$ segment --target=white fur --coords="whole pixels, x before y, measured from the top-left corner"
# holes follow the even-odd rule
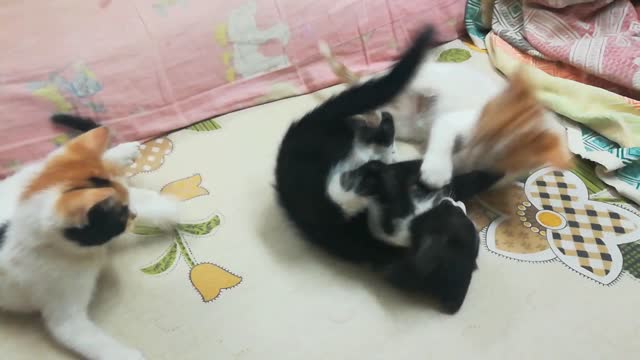
[[[9,223],[4,243],[0,249],[0,309],[21,312],[40,312],[49,331],[58,342],[87,359],[96,360],[139,360],[144,358],[140,352],[121,344],[100,329],[89,319],[87,311],[99,274],[109,258],[109,246],[80,247],[63,237],[62,230],[66,226],[53,209],[59,193],[55,189],[43,191],[19,203],[19,197],[25,187],[43,168],[46,161],[28,166],[9,178],[0,183],[0,196],[2,203],[0,210],[0,224]],[[130,188],[130,207],[139,217],[170,226],[177,222],[177,208],[175,202],[149,190]],[[129,164],[138,154],[138,143],[129,143],[120,145],[106,152],[103,158],[123,164]]]
[[[492,154],[499,154],[500,144],[492,144],[480,163],[477,156],[469,153],[479,149],[468,149],[464,151],[484,106],[505,89],[506,84],[499,82],[481,71],[459,64],[428,61],[423,64],[405,92],[381,110],[387,111],[393,115],[396,135],[397,139],[420,144],[425,147],[424,158],[421,168],[421,179],[428,186],[436,189],[448,184],[454,174],[488,167],[492,165]],[[551,113],[546,113],[545,122],[547,128],[561,133],[562,128]],[[419,109],[416,105],[420,98],[432,98],[426,109]],[[455,150],[460,150],[460,156],[454,156]],[[456,144],[460,145],[460,149],[455,149]]]
[[[386,163],[392,163],[395,159],[395,144],[389,147],[363,144],[356,140],[350,154],[336,165],[329,173],[327,180],[327,193],[330,199],[335,203],[340,206],[343,212],[346,217],[352,217],[365,209],[368,204],[368,198],[359,195],[353,190],[348,190],[344,189],[341,183],[341,177],[343,173],[353,170],[372,160],[379,160]]]
[[[451,63],[428,62],[423,65],[407,91],[410,95],[421,94],[425,96],[436,96],[433,107],[418,117],[417,125],[430,129],[426,141],[426,149],[421,169],[421,179],[427,185],[433,188],[440,188],[449,183],[454,174],[490,167],[495,155],[499,154],[505,144],[487,144],[486,152],[480,157],[472,153],[480,150],[467,148],[468,142],[486,104],[507,88],[505,83],[496,81],[484,73],[469,67]],[[561,133],[562,129],[552,113],[547,112],[544,119],[547,129]],[[406,117],[396,120],[397,133],[402,133],[402,127],[417,121]],[[454,156],[457,149],[461,156]],[[461,148],[455,149],[456,142]]]
[[[461,201],[456,201],[452,198],[448,197],[446,197],[442,200],[451,202],[454,206],[456,206],[462,210],[465,214],[467,214],[466,205]]]
[[[121,166],[128,166],[134,163],[136,159],[140,156],[140,142],[128,142],[117,145],[106,152],[103,156],[103,160],[117,164]]]
[[[399,136],[405,132],[404,128],[414,126],[427,129],[427,135],[424,141],[426,148],[423,162],[421,166],[421,179],[428,186],[434,188],[440,188],[450,182],[456,166],[453,161],[454,148],[457,142],[464,146],[475,126],[484,106],[504,89],[504,85],[497,83],[485,74],[468,67],[449,63],[427,62],[421,68],[407,91],[410,95],[435,96],[435,101],[425,113],[415,114],[413,120],[408,116],[397,116],[393,113],[396,126]]]
[[[443,198],[442,192],[433,192],[426,197],[421,199],[413,198],[414,210],[404,218],[394,220],[394,233],[388,235],[382,228],[382,212],[379,205],[373,200],[368,208],[368,220],[369,228],[373,235],[378,239],[392,245],[406,247],[410,246],[411,240],[409,228],[413,219],[418,216],[430,210],[437,205],[444,199],[452,200],[447,197]]]
[[[372,233],[377,239],[385,242],[391,245],[402,247],[409,247],[411,243],[410,225],[414,218],[432,209],[443,201],[448,201],[461,209],[466,215],[466,207],[464,203],[460,201],[456,201],[449,197],[443,197],[443,192],[435,192],[422,199],[413,198],[414,211],[403,218],[394,220],[394,228],[395,230],[393,234],[387,234],[382,228],[382,212],[379,205],[372,200],[368,208],[368,222],[369,228]]]

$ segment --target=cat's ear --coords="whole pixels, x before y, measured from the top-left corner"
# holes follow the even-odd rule
[[[377,143],[383,144],[388,146],[392,144],[395,137],[395,126],[393,116],[388,112],[383,111],[381,114],[381,121],[376,131]]]
[[[86,223],[88,213],[95,205],[112,197],[116,197],[116,190],[112,188],[89,188],[69,191],[62,194],[58,200],[56,208],[57,212],[67,223],[66,225],[72,225],[77,226]]]
[[[87,153],[85,152],[100,155],[105,152],[109,145],[110,137],[110,133],[108,129],[104,127],[100,127],[87,132],[73,139],[65,145],[68,150]]]

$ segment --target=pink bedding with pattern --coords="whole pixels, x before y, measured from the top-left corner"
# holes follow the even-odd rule
[[[4,0],[0,6],[0,103],[2,107],[0,126],[0,178],[28,161],[40,158],[67,137],[47,121],[51,113],[66,112],[95,117],[116,130],[120,140],[145,139],[224,113],[281,98],[306,93],[334,84],[336,80],[315,49],[317,41],[323,39],[329,42],[338,56],[353,69],[364,72],[378,71],[386,67],[406,45],[410,37],[426,22],[436,25],[441,41],[454,40],[463,29],[464,0],[230,0],[56,0],[40,1]]]
[[[621,94],[639,98],[640,94],[640,19],[637,8],[628,0],[526,0],[523,15],[525,19],[524,32],[526,38],[531,45],[549,59],[572,65],[607,82],[594,84],[611,89]]]

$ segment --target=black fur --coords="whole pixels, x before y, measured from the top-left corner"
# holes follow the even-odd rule
[[[382,227],[388,235],[394,231],[394,220],[405,217],[414,211],[413,199],[430,196],[434,191],[425,186],[420,180],[420,173],[421,159],[390,164],[385,164],[379,161],[371,161],[346,174],[342,177],[353,178],[353,183],[360,179],[357,190],[360,195],[375,197],[375,201],[380,205],[383,214]],[[493,173],[482,171],[474,171],[469,173],[455,176],[449,185],[439,191],[441,199],[447,196],[460,201],[465,201],[488,189],[503,177],[503,174]]]
[[[387,275],[392,284],[402,289],[410,291],[429,294],[438,300],[445,312],[452,314],[457,312],[463,304],[471,279],[473,271],[477,268],[476,261],[479,248],[479,238],[475,226],[462,210],[448,201],[442,201],[439,205],[415,218],[412,222],[410,228],[412,251],[407,253],[403,259],[396,262],[388,269]]]
[[[444,311],[451,314],[457,312],[463,303],[474,270],[479,247],[479,240],[476,228],[463,211],[449,201],[442,201],[446,195],[456,200],[466,200],[488,189],[503,177],[503,175],[479,171],[475,171],[467,174],[455,176],[450,185],[438,192],[434,208],[415,217],[409,226],[411,249],[392,263],[387,270],[387,278],[394,285],[404,290],[429,294],[439,301]],[[381,222],[383,230],[388,234],[395,232],[396,219],[401,219],[411,215],[414,210],[413,201],[434,194],[420,182],[420,160],[388,164],[372,161],[351,172],[352,177],[363,176],[367,181],[362,181],[360,190],[364,194],[371,196],[381,209]]]
[[[377,161],[370,161],[352,172],[356,176],[362,176],[369,180],[362,185],[362,192],[370,195],[375,193],[378,196],[387,196],[389,202],[401,195],[397,192],[406,193],[406,188],[410,188],[414,191],[429,193],[433,191],[420,182],[420,168],[423,160],[411,160],[388,164]],[[476,195],[487,190],[504,177],[504,174],[486,171],[473,171],[469,173],[457,175],[453,177],[449,185],[445,186],[442,190],[454,199],[461,201],[465,201],[470,199]],[[395,193],[384,194],[385,191]]]
[[[2,223],[4,224],[0,224],[0,249],[4,243],[7,229],[8,229],[8,223]]]
[[[105,244],[113,238],[121,234],[125,231],[129,217],[129,211],[128,207],[117,203],[112,199],[109,198],[93,206],[88,213],[88,222],[85,226],[79,227],[68,228],[64,230],[65,237],[81,246],[97,246]]]
[[[88,223],[84,226],[64,229],[64,233],[65,237],[81,246],[99,246],[105,244],[115,237],[122,234],[125,230],[129,219],[129,207],[118,204],[112,199],[106,199],[92,207],[88,213]],[[51,117],[51,121],[56,124],[62,126],[81,132],[86,132],[92,130],[101,126],[101,125],[91,118],[78,116],[69,114],[56,114]],[[110,187],[112,184],[110,180],[98,177],[90,177],[86,186],[71,189],[68,191],[73,191],[88,188],[97,188]]]
[[[56,124],[62,126],[82,132],[86,132],[99,127],[102,126],[92,119],[69,114],[55,114],[51,117],[51,121]]]
[[[390,246],[374,239],[368,229],[365,213],[349,219],[345,218],[341,210],[326,194],[326,183],[330,170],[349,154],[358,135],[362,134],[361,141],[379,141],[386,136],[359,132],[363,128],[354,116],[371,111],[389,102],[402,91],[413,77],[423,58],[432,39],[433,31],[429,28],[420,34],[414,43],[388,74],[348,89],[322,104],[291,125],[284,137],[279,150],[275,172],[276,188],[280,203],[289,219],[300,229],[306,239],[335,255],[354,262],[364,262],[378,265],[386,263],[406,250]],[[383,121],[384,125],[377,128],[383,133],[390,121]]]

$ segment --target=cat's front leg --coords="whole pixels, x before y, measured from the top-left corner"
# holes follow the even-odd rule
[[[439,189],[450,183],[453,173],[453,165],[450,158],[451,154],[443,153],[441,154],[430,154],[425,157],[421,166],[421,181],[431,189]]]
[[[424,184],[433,189],[438,189],[450,183],[454,173],[454,154],[456,147],[464,147],[469,132],[473,127],[478,116],[477,110],[463,110],[442,115],[435,119],[430,132],[428,144],[421,167],[421,179]]]
[[[455,143],[455,137],[452,139],[448,133],[433,131],[437,129],[435,127],[431,133],[427,148],[420,168],[421,176],[421,181],[430,188],[435,189],[439,189],[446,185],[450,182],[453,175],[453,151]]]
[[[103,156],[103,160],[113,163],[123,167],[129,166],[134,163],[136,159],[140,156],[140,142],[128,142],[126,143],[122,143],[114,147],[109,149],[105,152]]]
[[[42,314],[47,328],[55,339],[62,345],[89,360],[145,360],[143,354],[137,350],[128,347],[120,343],[111,337],[93,323],[88,317],[86,310],[81,307],[68,304],[60,304],[52,301],[43,309]]]
[[[130,204],[130,208],[137,216],[136,221],[144,224],[166,229],[172,229],[179,221],[179,210],[178,206],[179,202],[175,199],[161,194],[156,191],[145,189],[130,187],[129,190]]]

